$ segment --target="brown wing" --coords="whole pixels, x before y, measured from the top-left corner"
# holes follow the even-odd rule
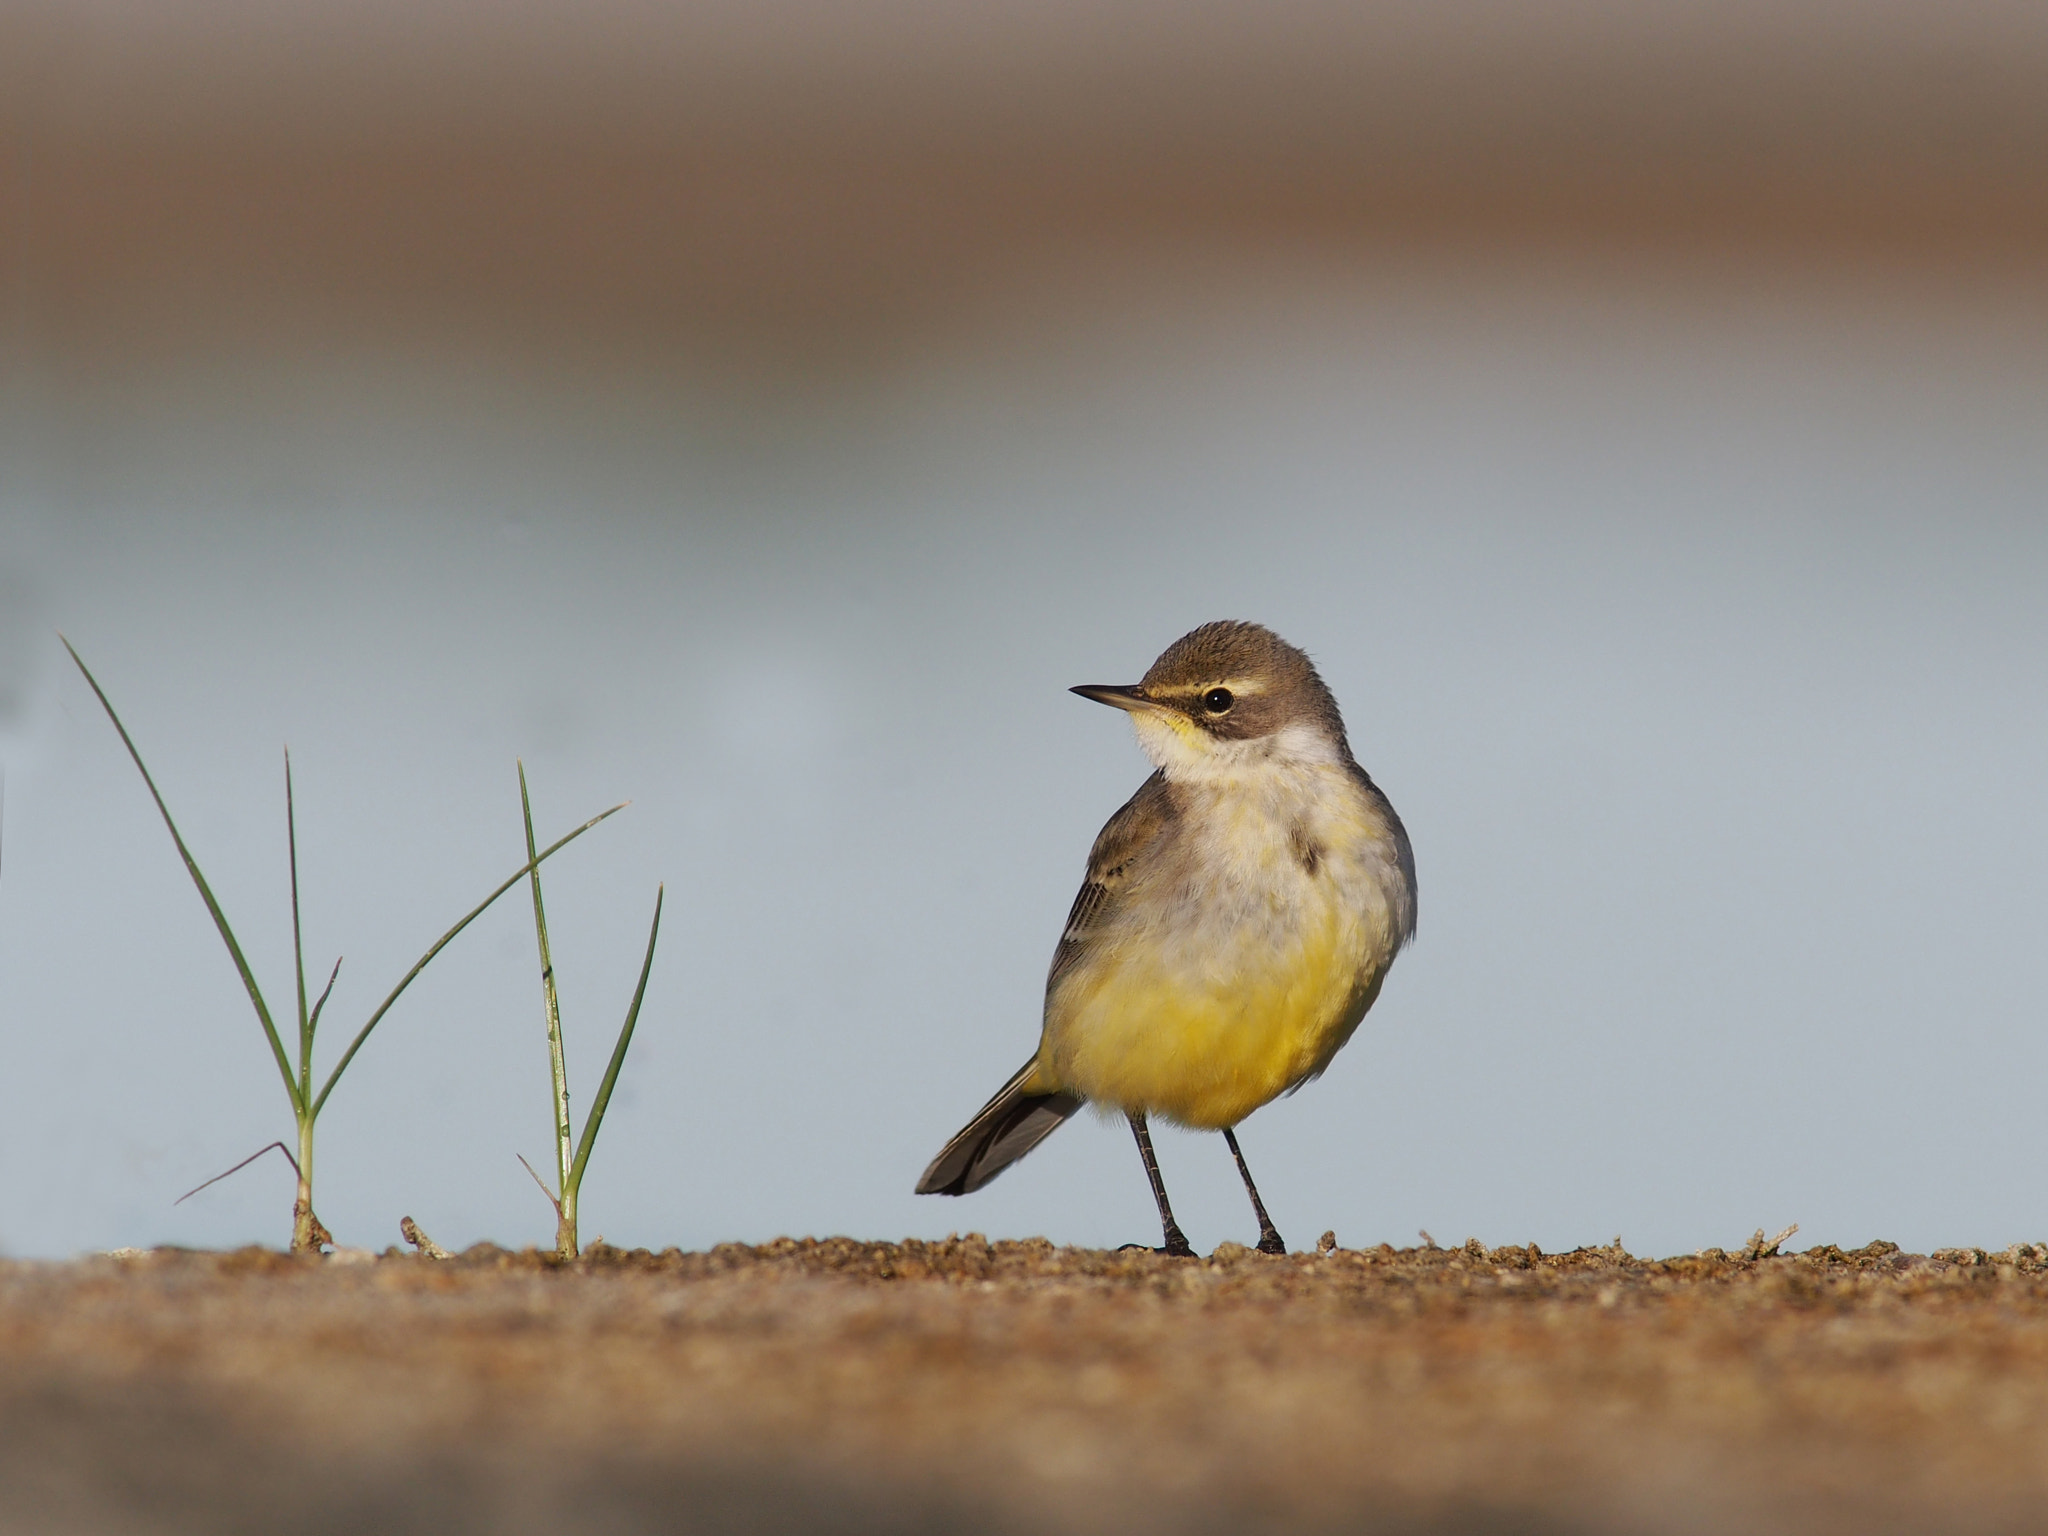
[[[1104,912],[1127,881],[1133,866],[1180,815],[1162,772],[1155,772],[1103,827],[1091,849],[1085,881],[1075,899],[1051,964],[1047,984],[1049,991],[1074,962],[1099,927]]]

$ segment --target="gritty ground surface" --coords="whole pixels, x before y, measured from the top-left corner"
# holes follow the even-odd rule
[[[442,1262],[395,1252],[299,1260],[269,1251],[204,1254],[165,1250],[60,1264],[0,1263],[0,1530],[11,1532],[1242,1531],[1457,1533],[2039,1531],[2048,1514],[2048,1249],[1904,1255],[1888,1244],[1759,1259],[1720,1252],[1649,1262],[1610,1248],[1547,1256],[1525,1248],[1344,1251],[1270,1258],[1232,1247],[1196,1261],[970,1238],[938,1244],[788,1241],[700,1253],[596,1251],[573,1266],[485,1247]]]

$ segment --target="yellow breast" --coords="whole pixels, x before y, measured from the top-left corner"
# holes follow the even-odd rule
[[[1101,1105],[1141,1111],[1195,1128],[1225,1128],[1326,1067],[1369,1008],[1399,942],[1386,892],[1382,842],[1351,796],[1311,784],[1315,826],[1324,850],[1309,868],[1294,841],[1303,817],[1298,795],[1262,798],[1232,794],[1193,808],[1173,849],[1120,902],[1116,919],[1049,993],[1039,1061],[1041,1078]]]

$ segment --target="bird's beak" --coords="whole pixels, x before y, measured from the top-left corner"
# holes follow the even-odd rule
[[[1069,691],[1088,699],[1128,711],[1150,710],[1157,707],[1139,691],[1140,685],[1078,685]]]

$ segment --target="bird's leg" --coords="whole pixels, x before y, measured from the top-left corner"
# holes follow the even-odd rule
[[[1127,1117],[1133,1131],[1158,1209],[1162,1223],[1164,1242],[1162,1252],[1175,1256],[1193,1256],[1193,1250],[1174,1218],[1149,1134],[1145,1117],[1141,1112],[1127,1111]]]
[[[1232,1128],[1225,1128],[1222,1133],[1232,1153],[1247,1190],[1260,1227],[1260,1235],[1257,1247],[1259,1251],[1270,1254],[1283,1255],[1289,1250],[1272,1222],[1263,1204]]]

